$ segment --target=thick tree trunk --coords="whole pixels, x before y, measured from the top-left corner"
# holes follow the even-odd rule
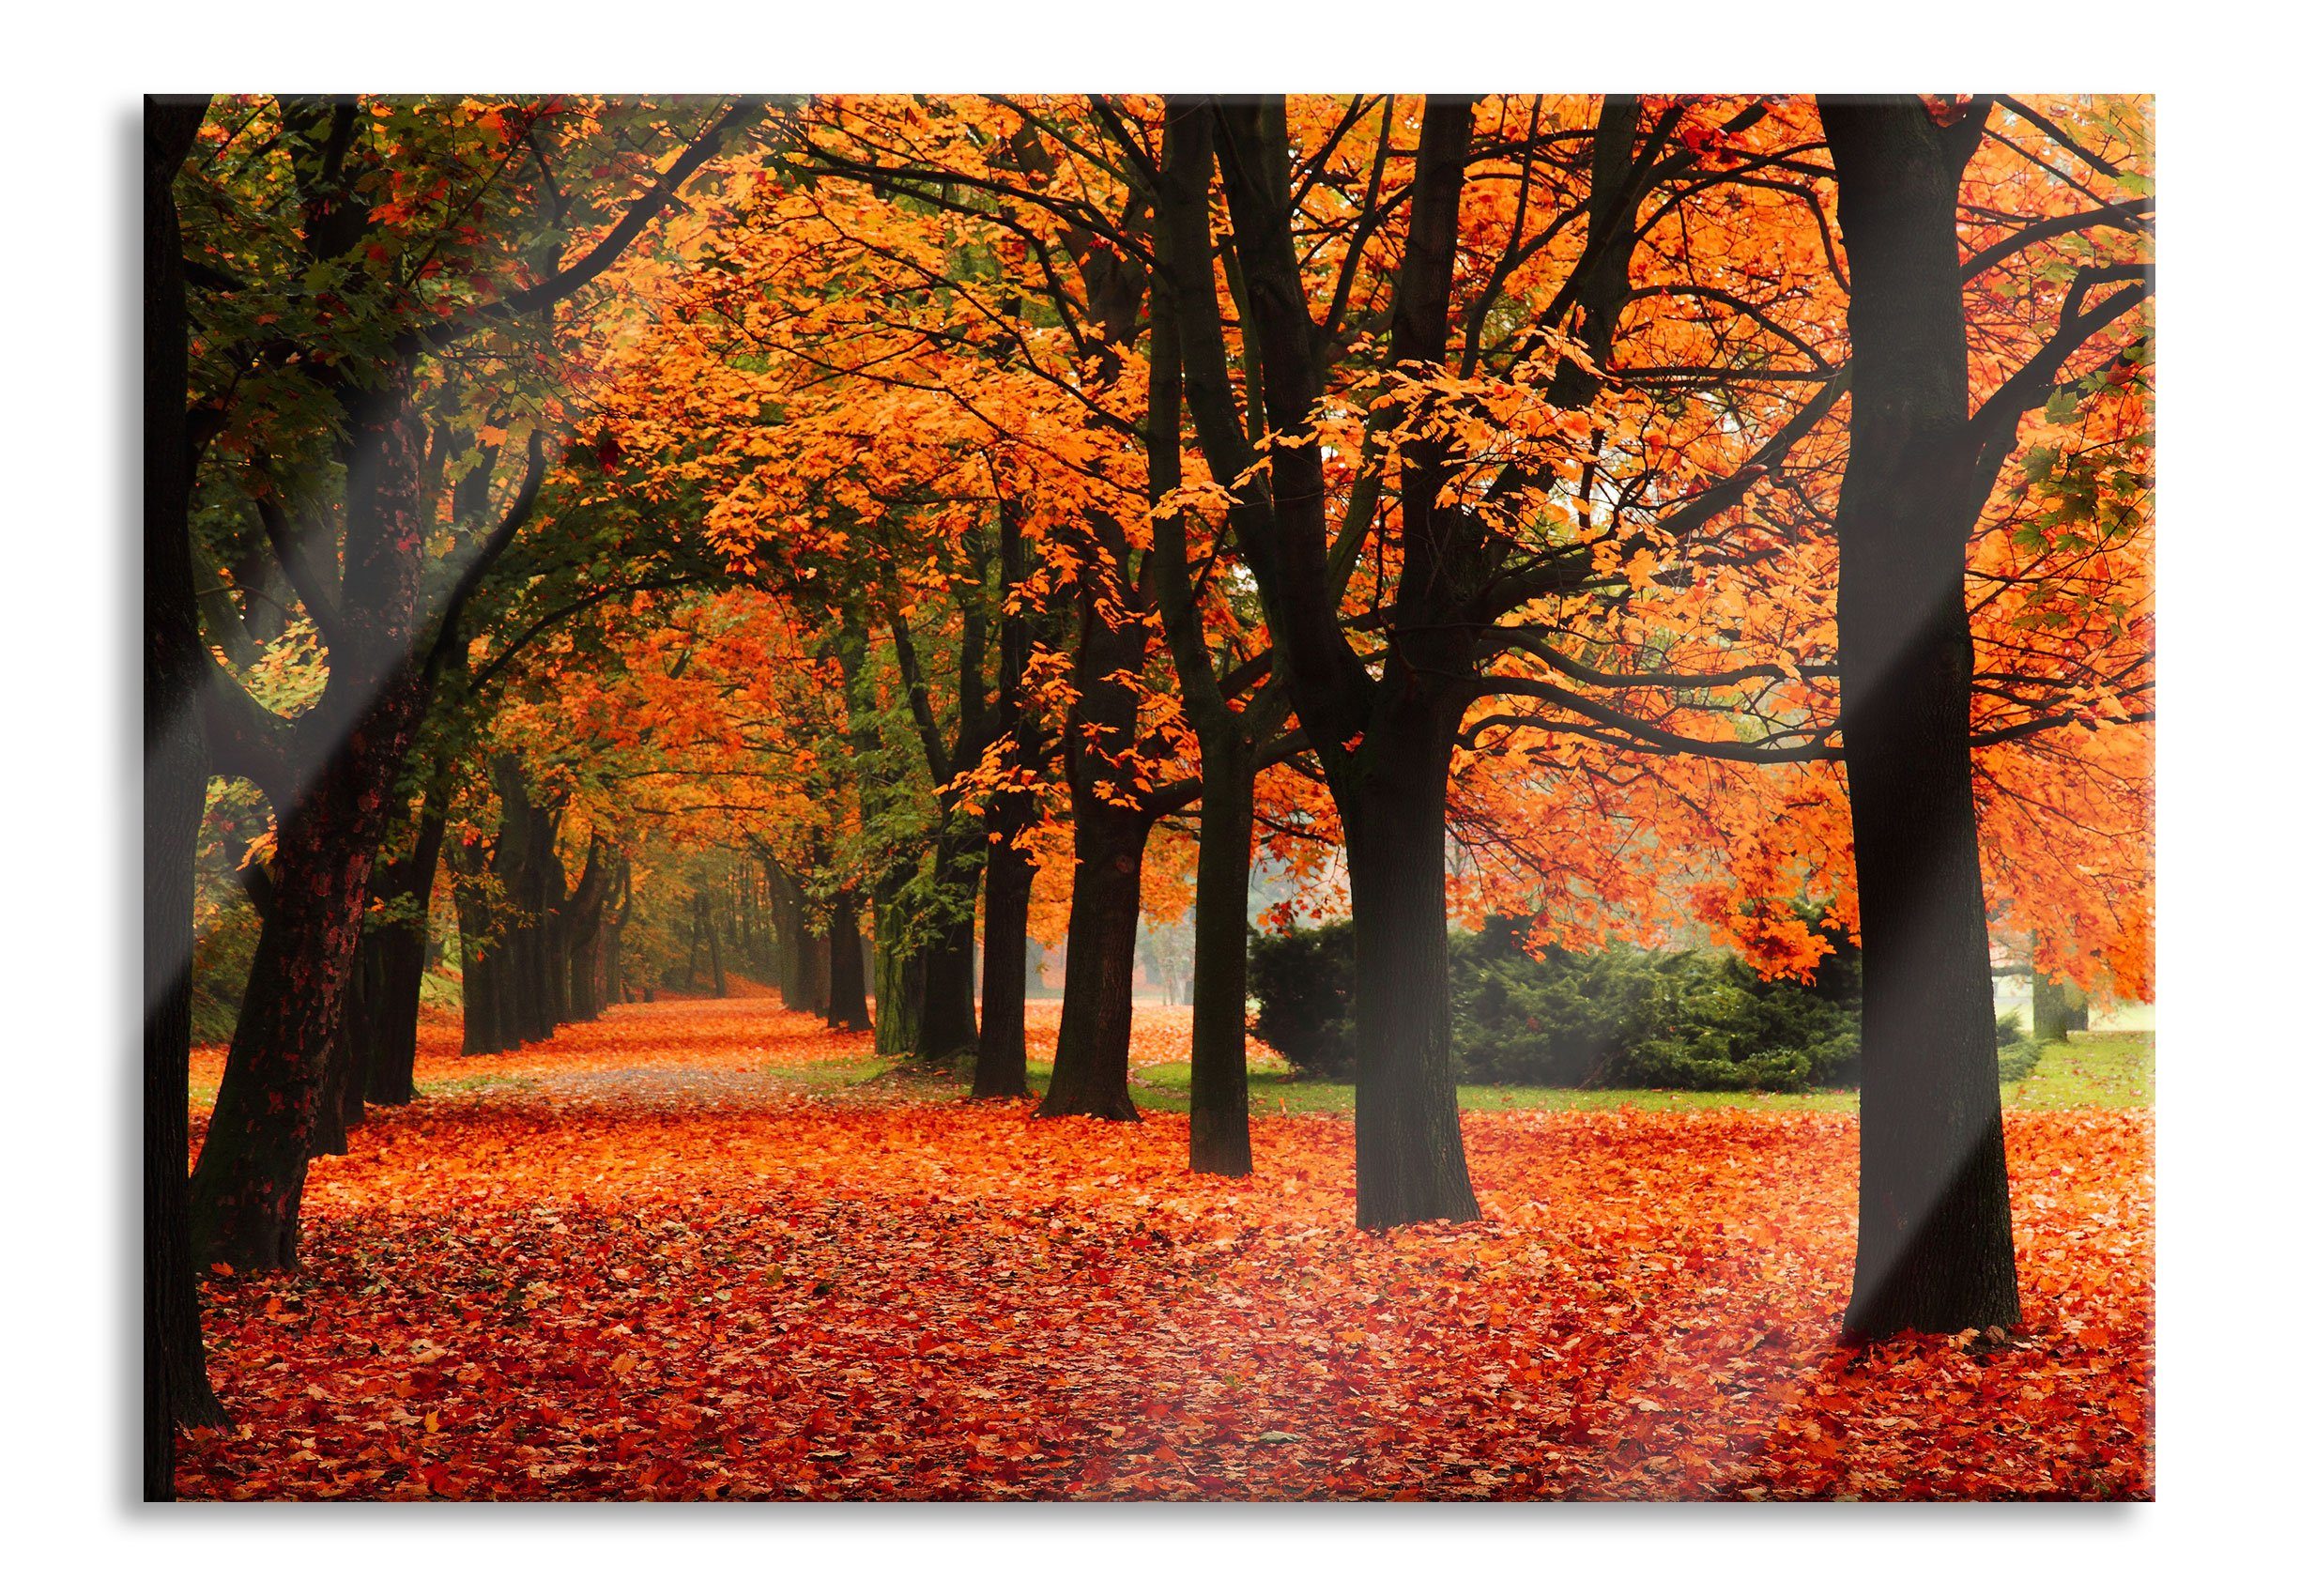
[[[936,862],[937,909],[918,957],[920,986],[920,1028],[917,1053],[931,1060],[974,1050],[977,1040],[974,959],[976,897],[983,867],[978,836],[955,817],[945,816]]]
[[[176,1426],[223,1421],[207,1371],[187,1209],[188,1111],[195,862],[209,765],[197,698],[208,662],[200,636],[188,527],[193,468],[187,431],[187,329],[180,230],[171,185],[196,137],[207,101],[202,99],[146,102],[144,143],[145,362],[144,913],[143,1158],[143,1493],[147,1501],[175,1498]]]
[[[565,948],[566,1018],[576,1021],[597,1020],[601,1007],[601,943],[608,897],[617,866],[595,833],[586,855],[583,872],[573,893],[567,897],[560,917]]]
[[[1140,909],[1142,859],[1149,823],[1127,811],[1094,805],[1079,816],[1075,828],[1076,861],[1061,1021],[1049,1090],[1037,1113],[1042,1118],[1080,1114],[1130,1122],[1140,1117],[1127,1088],[1135,940]]]
[[[2069,989],[2060,980],[2032,974],[2032,1035],[2037,1041],[2065,1042],[2071,1031],[2081,1032],[2089,1029],[2089,1003],[2082,993],[2071,998]]]
[[[421,584],[423,540],[418,491],[421,453],[406,405],[404,370],[347,400],[343,579],[323,697],[286,730],[292,771],[271,791],[278,824],[270,907],[253,961],[208,1133],[191,1184],[192,1247],[197,1263],[225,1262],[243,1271],[293,1266],[306,1162],[322,1115],[373,869],[387,822],[387,795],[428,702],[422,678],[408,655]]]
[[[483,849],[474,843],[466,844],[454,887],[463,979],[463,1056],[492,1054],[517,1048],[504,1021],[503,961],[486,884],[491,873]]]
[[[1246,1051],[1246,962],[1254,816],[1254,773],[1246,751],[1224,739],[1202,739],[1203,776],[1196,886],[1190,1106],[1190,1170],[1201,1173],[1245,1176],[1252,1171]]]
[[[1956,220],[1957,164],[1919,100],[1822,101],[1823,123],[1836,164],[1852,289],[1850,326],[1855,361],[1849,454],[1837,514],[1843,723],[1861,921],[1863,1006],[1860,1224],[1852,1297],[1843,1327],[1848,1339],[2011,1324],[2019,1314],[1995,1048],[1993,1002],[1970,756],[1971,647],[1962,577],[1972,515],[1968,376]]]
[[[831,949],[828,934],[808,931],[801,940],[799,972],[800,1009],[827,1020],[831,1012]]]
[[[389,785],[421,710],[411,684],[387,696],[322,770],[316,785],[281,819],[272,871],[273,903],[262,929],[207,1136],[191,1184],[192,1247],[200,1264],[226,1263],[242,1271],[292,1268],[305,1171],[342,1028],[346,992],[385,812],[372,795]]]
[[[1430,1220],[1476,1220],[1480,1214],[1465,1164],[1451,1063],[1444,815],[1456,714],[1409,700],[1392,700],[1379,710],[1356,765],[1357,779],[1343,808],[1356,944],[1356,1021],[1357,1066],[1355,1123],[1358,1224],[1369,1230]],[[1202,961],[1201,983],[1214,973]]]
[[[887,921],[882,917],[875,922],[881,929],[875,946],[877,1002],[874,1051],[881,1056],[901,1056],[918,1053],[921,1021],[921,975],[915,957],[897,952],[887,938]]]
[[[634,908],[631,882],[632,872],[629,857],[625,855],[618,858],[613,889],[615,900],[613,911],[606,916],[602,937],[602,978],[604,1005],[614,1005],[627,1001],[622,945],[623,932]]]
[[[977,1098],[1029,1097],[1025,1036],[1025,997],[1029,974],[1028,912],[1036,866],[1026,852],[1010,845],[1011,821],[989,849],[984,887],[982,1002],[972,1096]]]
[[[855,1032],[868,1032],[871,1023],[865,990],[863,948],[853,891],[842,889],[834,898],[830,929],[827,941],[829,990],[827,1022],[835,1029]]]
[[[360,1055],[361,1090],[367,1102],[398,1105],[414,1100],[414,1071],[422,980],[429,955],[429,910],[445,835],[449,799],[443,776],[428,786],[409,857],[383,867],[384,895],[395,913],[366,929],[362,940],[360,999],[348,1028],[352,1044]]]
[[[314,1116],[310,1152],[313,1157],[340,1156],[348,1151],[348,1132],[363,1116],[364,1103],[358,1091],[360,1056],[349,1042],[349,1028],[360,1017],[365,998],[362,989],[365,933],[361,932],[360,948],[354,953],[343,1002],[345,1023],[329,1044]]]
[[[1176,223],[1168,280],[1183,345],[1183,389],[1218,477],[1241,481],[1256,464],[1234,407],[1204,207],[1205,116],[1219,123],[1219,149],[1270,433],[1295,440],[1270,447],[1264,491],[1240,499],[1231,521],[1257,579],[1289,701],[1318,753],[1344,823],[1357,929],[1358,1223],[1369,1228],[1479,1216],[1463,1150],[1449,1057],[1444,842],[1447,776],[1465,684],[1475,673],[1482,602],[1498,551],[1454,500],[1455,447],[1444,429],[1406,426],[1399,481],[1397,597],[1382,676],[1370,677],[1335,614],[1324,460],[1310,424],[1326,402],[1325,342],[1304,295],[1292,210],[1286,112],[1282,99],[1174,108],[1190,143],[1174,145],[1166,192]],[[1405,238],[1391,294],[1391,359],[1450,364],[1449,317],[1473,111],[1466,101],[1432,96],[1424,107]]]

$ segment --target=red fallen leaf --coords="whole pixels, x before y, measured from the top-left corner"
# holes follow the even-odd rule
[[[313,1165],[296,1314],[268,1318],[268,1297],[214,1282],[206,1294],[218,1389],[245,1432],[187,1435],[179,1488],[186,1496],[2145,1496],[2152,1492],[2151,1116],[2144,1111],[2007,1114],[2020,1268],[2032,1321],[2001,1341],[1927,1335],[1848,1350],[1833,1340],[1851,1262],[1857,1125],[1821,1113],[1466,1114],[1464,1136],[1488,1219],[1369,1236],[1354,1230],[1350,1124],[1319,1114],[1255,1122],[1256,1176],[1234,1183],[1186,1174],[1187,1121],[1154,1112],[1139,1126],[1035,1121],[1015,1109],[799,1088],[852,1046],[761,998],[625,1008],[522,1051],[526,1092],[443,1092],[370,1115],[346,1156]],[[426,1087],[505,1067],[455,1059],[452,1032],[427,1027],[418,1071]],[[772,1283],[776,1272],[839,1284],[822,1298]]]

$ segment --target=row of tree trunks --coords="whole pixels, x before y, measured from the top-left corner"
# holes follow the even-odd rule
[[[686,948],[686,959],[680,984],[682,990],[695,991],[699,982],[707,979],[713,996],[722,998],[728,995],[724,957],[709,890],[698,886],[694,893]]]
[[[473,549],[443,601],[437,637],[427,645],[422,600],[437,483],[424,473],[422,426],[414,407],[419,361],[499,321],[474,318],[399,330],[373,361],[339,361],[315,374],[337,411],[335,455],[342,473],[340,553],[288,575],[326,644],[328,678],[319,700],[290,721],[263,709],[199,651],[212,687],[202,704],[214,768],[257,781],[274,809],[273,903],[257,945],[211,1123],[188,1190],[192,1258],[248,1271],[293,1266],[305,1170],[322,1117],[330,1061],[340,1061],[346,996],[391,793],[407,749],[431,705],[439,648],[455,638],[460,607],[534,508],[545,463],[542,432],[530,437],[528,478],[500,524]],[[342,166],[359,107],[352,100],[283,100],[284,134],[294,147],[303,249],[311,266],[331,266],[362,247],[376,218]],[[744,100],[713,123],[628,212],[610,247],[541,295],[543,306],[573,291],[670,203],[678,188],[759,105]],[[156,330],[176,343],[159,369],[181,378],[190,325],[182,307],[179,240],[172,318]],[[171,505],[188,505],[192,478],[187,468],[167,475]],[[258,512],[291,519],[268,492]],[[180,439],[184,383],[172,397]],[[162,466],[188,467],[180,449]]]
[[[474,842],[464,847],[455,892],[465,974],[463,1051],[466,1056],[515,1051],[527,1042],[547,1039],[567,1020],[592,1020],[621,994],[620,930],[630,911],[628,863],[595,835],[588,849],[582,874],[571,894],[558,849],[558,812],[533,803],[515,758],[499,754],[491,768],[501,809],[501,828],[491,849]],[[609,899],[616,894],[621,899],[609,922]]]
[[[800,882],[774,856],[763,857],[776,955],[776,985],[786,1008],[827,1018],[831,1010],[829,938],[811,927],[809,908]]]

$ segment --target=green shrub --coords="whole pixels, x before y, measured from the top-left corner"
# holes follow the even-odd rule
[[[1474,1083],[1783,1091],[1843,1082],[1858,1074],[1858,1013],[1836,994],[1858,990],[1858,975],[1828,959],[1816,984],[1766,980],[1742,961],[1727,955],[1688,952],[1657,954],[1616,944],[1592,955],[1551,950],[1539,959],[1523,950],[1524,924],[1495,916],[1481,931],[1453,936],[1449,964],[1456,1077]],[[1249,988],[1258,1005],[1253,1030],[1305,1076],[1346,1077],[1352,1070],[1350,1009],[1353,972],[1350,927],[1344,922],[1294,934],[1255,938],[1249,955]]]
[[[1248,995],[1252,1007],[1251,1028],[1254,1035],[1287,1059],[1297,1075],[1346,1079],[1354,1070],[1355,1036],[1351,1011],[1355,955],[1352,926],[1346,920],[1310,929],[1272,935],[1255,934],[1249,943]]]

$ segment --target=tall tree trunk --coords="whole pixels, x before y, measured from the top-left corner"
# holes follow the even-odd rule
[[[975,903],[983,866],[977,831],[954,815],[943,816],[935,866],[937,901],[918,958],[920,984],[920,1027],[917,1052],[930,1060],[974,1050],[977,1040],[974,962]]]
[[[993,823],[1001,837],[989,844],[984,887],[982,1004],[972,1096],[977,1098],[1029,1097],[1025,1036],[1029,906],[1036,866],[1028,853],[1013,845],[1014,816],[993,810]]]
[[[143,1266],[143,1493],[147,1501],[175,1498],[176,1426],[223,1421],[207,1370],[187,1208],[189,1064],[196,852],[209,766],[197,699],[209,662],[200,636],[189,528],[193,466],[187,428],[187,335],[180,231],[172,185],[205,116],[207,99],[146,100],[144,143],[145,484],[144,806]]]
[[[397,1105],[412,1101],[422,981],[430,952],[429,910],[444,840],[450,799],[444,764],[427,785],[411,851],[406,858],[383,867],[386,896],[395,913],[366,929],[362,942],[361,1002],[349,1027],[352,1043],[362,1054],[361,1087],[366,1102]]]
[[[1037,977],[1028,930],[1029,908],[1037,864],[1022,845],[1023,836],[1037,819],[1038,800],[1032,791],[1007,790],[993,797],[985,819],[986,858],[983,915],[982,1005],[973,1096],[979,1098],[1029,1097],[1025,1004]],[[1035,777],[1043,766],[1046,742],[1024,683],[1036,632],[1031,605],[1008,603],[1029,576],[1029,551],[1016,509],[1001,501],[998,545],[1000,615],[994,736],[1008,744],[1011,767],[1018,776]]]
[[[564,915],[568,948],[569,1018],[578,1021],[596,1021],[602,1011],[603,937],[606,928],[606,911],[618,863],[594,836],[586,857],[584,871],[568,901]]]
[[[1085,1115],[1126,1121],[1140,1119],[1127,1086],[1135,942],[1140,909],[1142,859],[1150,824],[1134,813],[1096,804],[1079,814],[1074,830],[1076,860],[1061,1021],[1049,1090],[1037,1113],[1042,1117]]]
[[[1369,1230],[1430,1220],[1475,1220],[1480,1216],[1464,1158],[1450,1056],[1450,1013],[1444,858],[1447,786],[1456,716],[1406,700],[1384,703],[1353,770],[1357,778],[1342,807],[1355,929],[1357,1057],[1355,1128],[1358,1223]],[[1198,974],[1203,983],[1214,973],[1202,961]]]
[[[200,1263],[226,1263],[242,1271],[293,1267],[303,1183],[331,1054],[340,1039],[345,1000],[385,813],[372,794],[388,787],[415,724],[412,683],[387,694],[322,769],[315,786],[280,818],[272,871],[273,904],[260,935],[209,1129],[190,1189],[193,1254]]]
[[[827,1020],[831,1012],[831,950],[829,934],[825,932],[808,934],[805,942],[803,967],[805,1011]]]
[[[827,1020],[832,1028],[860,1033],[870,1029],[871,1020],[865,994],[863,948],[853,889],[841,889],[835,898],[827,944],[829,993]]]
[[[1194,1172],[1243,1175],[1252,1172],[1245,1047],[1245,957],[1252,847],[1255,773],[1250,725],[1268,717],[1265,704],[1250,713],[1234,712],[1208,647],[1182,516],[1154,514],[1151,572],[1187,716],[1199,739],[1202,775],[1193,964],[1201,981],[1193,1001],[1190,1089],[1190,1167]],[[1153,285],[1145,437],[1148,482],[1154,501],[1181,486],[1181,424],[1184,380],[1182,289],[1168,275]],[[1210,161],[1203,115],[1186,117],[1163,148],[1156,247],[1163,259],[1178,260],[1189,253],[1188,229],[1199,223]]]
[[[463,1056],[476,1056],[515,1050],[518,1042],[509,1036],[504,1021],[504,988],[501,953],[486,884],[493,874],[483,847],[476,842],[465,844],[454,886],[463,981]]]
[[[1963,591],[1967,541],[1972,525],[1968,371],[1956,211],[1958,161],[1916,98],[1822,101],[1823,125],[1834,158],[1851,282],[1852,400],[1849,454],[1838,506],[1839,626],[1845,760],[1849,786],[1862,943],[1863,1029],[1860,1220],[1853,1291],[1843,1327],[1848,1339],[2011,1324],[2019,1314],[1995,1046],[1993,998],[1970,758],[1971,642]]]
[[[1201,739],[1203,773],[1196,890],[1190,1091],[1190,1170],[1201,1173],[1245,1176],[1252,1171],[1246,1049],[1246,971],[1254,818],[1254,773],[1248,751],[1230,738]]]
[[[916,956],[900,952],[888,937],[889,921],[883,909],[873,909],[879,932],[874,949],[877,1002],[873,1051],[882,1056],[903,1056],[920,1052],[921,977]]]

